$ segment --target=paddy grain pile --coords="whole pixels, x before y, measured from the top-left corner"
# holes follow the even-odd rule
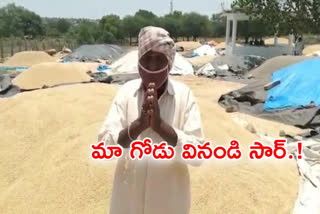
[[[96,144],[98,132],[109,110],[110,105],[119,87],[112,85],[94,83],[70,85],[22,93],[10,98],[0,99],[0,132],[1,136],[0,149],[0,209],[2,213],[105,213],[109,208],[110,199],[115,162],[94,162],[90,157],[90,144]],[[289,213],[293,207],[298,187],[298,178],[294,161],[279,161],[275,163],[270,161],[256,162],[247,161],[244,157],[243,161],[229,162],[207,162],[200,168],[190,168],[192,200],[191,213],[197,214],[226,213],[252,214],[257,213]],[[191,87],[199,104],[206,138],[216,144],[227,145],[230,139],[237,138],[246,152],[247,146],[253,142],[257,137],[242,127],[233,122],[231,115],[226,113],[216,102],[221,94],[242,87],[238,84],[215,81],[194,77],[182,77],[177,79],[183,81]]]

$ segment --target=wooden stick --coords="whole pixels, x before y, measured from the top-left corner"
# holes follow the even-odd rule
[[[264,90],[269,90],[275,87],[276,86],[277,86],[282,82],[280,80],[276,80],[274,81],[269,83],[265,85],[264,86]]]

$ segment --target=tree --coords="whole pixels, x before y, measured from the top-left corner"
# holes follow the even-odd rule
[[[236,0],[233,5],[234,9],[238,7],[243,11],[251,16],[253,20],[258,22],[260,27],[263,26],[264,28],[264,33],[268,35],[270,31],[275,35],[283,34],[287,34],[293,32],[295,35],[310,32],[314,32],[314,29],[320,29],[320,0]]]
[[[312,18],[313,26],[315,27],[312,27],[312,33],[318,33],[319,35],[320,31],[320,1],[318,0],[313,0],[312,2],[312,6],[309,8],[311,8],[310,11]]]
[[[112,15],[109,15],[105,16],[100,20],[99,25],[102,30],[102,35],[105,36],[106,36],[106,41],[110,41],[117,39],[122,39],[123,37],[121,31],[121,20],[119,16],[110,14]]]
[[[212,27],[211,28],[211,36],[216,37],[221,37],[225,36],[226,28],[226,19],[225,17],[221,17],[221,14],[213,14],[211,18]]]
[[[65,19],[59,19],[56,24],[56,28],[57,30],[60,34],[64,34],[68,32],[71,26],[71,23]]]
[[[159,25],[163,28],[167,30],[169,32],[171,36],[177,40],[177,38],[183,35],[182,32],[182,19],[183,17],[182,12],[178,11],[175,11],[171,14],[166,15],[163,17],[159,18]]]
[[[57,23],[56,19],[46,19],[48,18],[44,19],[45,21],[45,32],[46,36],[51,37],[57,37],[61,36],[58,30],[57,29]]]
[[[129,37],[130,41],[130,46],[132,43],[132,39],[133,37],[137,37],[140,29],[140,27],[136,25],[136,18],[133,16],[126,16],[122,21],[122,26],[121,24],[122,31],[124,35],[125,36]]]
[[[296,36],[301,34],[310,32],[314,32],[314,29],[319,29],[320,4],[320,0],[286,0],[284,4],[285,17],[286,23],[286,32],[293,31],[293,32]]]
[[[18,7],[14,4],[8,4],[8,5],[0,9],[0,28],[1,26],[0,32],[4,37],[15,36],[19,37],[23,36],[27,36],[36,37],[44,35],[44,27],[40,16],[22,7]]]
[[[117,40],[113,34],[111,32],[107,31],[106,32],[105,30],[101,32],[97,40],[100,43],[115,43]]]
[[[279,31],[279,27],[280,27],[284,20],[282,6],[283,8],[283,1],[279,0],[236,0],[233,5],[233,8],[239,7],[240,8],[246,13],[250,15],[252,20],[258,21],[258,22],[262,23],[265,29],[265,32],[272,32],[272,34],[277,35],[278,35]]]
[[[187,13],[183,15],[182,24],[183,28],[182,30],[185,36],[187,36],[188,41],[190,37],[193,37],[195,41],[199,36],[208,36],[210,32],[210,22],[207,16],[204,16],[194,12],[190,12],[192,13]]]
[[[157,16],[151,12],[146,10],[139,10],[134,16],[136,24],[140,31],[143,27],[150,26],[160,26],[159,24],[159,20]]]
[[[83,21],[77,28],[76,30],[77,40],[79,44],[93,44],[98,38],[98,32],[97,34],[98,29],[98,25],[95,23],[88,21]]]

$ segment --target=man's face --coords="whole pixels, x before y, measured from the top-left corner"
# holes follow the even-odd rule
[[[156,71],[161,69],[167,66],[168,62],[168,61],[165,55],[161,53],[152,51],[148,51],[140,60],[140,64],[145,68],[151,71]]]
[[[166,56],[164,54],[152,51],[148,51],[140,60],[140,63],[142,67],[139,66],[139,72],[142,79],[143,84],[147,87],[150,83],[155,83],[157,89],[161,87],[164,84],[168,77],[168,60]]]

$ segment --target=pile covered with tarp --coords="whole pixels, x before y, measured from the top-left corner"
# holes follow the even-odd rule
[[[265,58],[258,56],[220,56],[215,58],[211,61],[211,62],[205,65],[196,72],[196,75],[216,78],[217,77],[223,78],[227,80],[229,79],[227,78],[244,78],[247,73],[251,70],[261,65],[265,60]]]
[[[203,56],[216,56],[217,54],[217,52],[215,48],[209,45],[204,45],[196,49],[192,52],[192,57]]]
[[[319,138],[311,138],[307,139],[304,139],[302,147],[302,159],[297,159],[297,167],[299,171],[300,179],[300,186],[298,196],[293,213],[296,214],[315,213],[320,213],[320,203],[319,199],[320,195],[320,178],[319,180],[320,172],[320,142]],[[298,146],[296,145],[300,142],[294,142],[289,144],[287,148],[290,153],[294,153],[297,157],[299,154],[297,150]]]
[[[264,110],[269,110],[286,108],[293,107],[302,107],[307,106],[313,103],[317,106],[320,106],[320,74],[319,76],[320,68],[320,58],[315,58],[313,59],[309,59],[282,69],[272,74],[271,82],[280,81],[280,84],[268,91],[268,96],[264,106]]]
[[[14,95],[20,92],[20,89],[12,84],[12,78],[14,77],[8,74],[2,74],[4,75],[0,75],[0,98],[5,97],[9,97]]]
[[[83,45],[78,48],[72,53],[62,58],[63,61],[72,61],[91,62],[100,62],[100,60],[105,60],[109,62],[110,63],[120,58],[125,51],[120,46],[107,44],[99,44],[95,45]]]
[[[115,62],[110,66],[111,70],[107,75],[113,79],[112,83],[113,82],[126,82],[133,79],[139,78],[138,67],[137,68],[138,62],[138,50],[134,50],[129,52],[125,55]],[[172,70],[171,69],[170,75],[194,75],[194,71],[192,65],[178,53],[177,53],[175,57],[175,58]]]
[[[245,87],[222,96],[218,102],[229,112],[238,111],[250,114],[264,118],[303,128],[319,129],[320,125],[320,113],[319,109],[320,103],[320,77],[319,73],[320,69],[320,58],[315,58],[300,56],[279,56],[266,61],[263,65],[248,73],[253,77],[252,82]]]

